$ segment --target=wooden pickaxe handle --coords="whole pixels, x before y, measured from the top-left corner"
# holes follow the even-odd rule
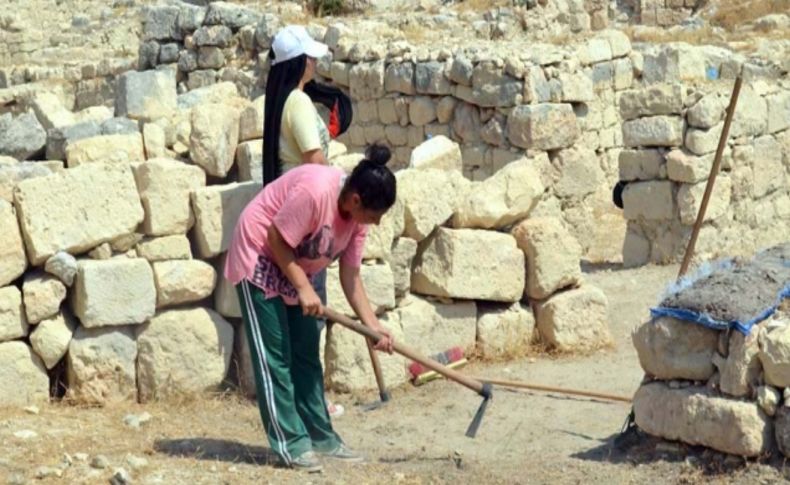
[[[381,401],[386,402],[391,399],[384,380],[380,362],[377,354],[370,339],[365,338],[366,342],[378,388]]]

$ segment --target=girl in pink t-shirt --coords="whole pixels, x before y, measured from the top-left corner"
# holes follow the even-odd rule
[[[260,411],[272,449],[291,467],[314,470],[321,466],[315,453],[350,461],[361,461],[361,456],[348,448],[333,430],[324,399],[322,367],[319,358],[319,330],[315,319],[322,314],[322,304],[310,280],[339,257],[341,285],[348,301],[362,322],[383,335],[375,349],[392,352],[393,336],[378,321],[367,298],[359,273],[361,263],[367,224],[377,224],[396,199],[396,179],[386,165],[391,153],[386,147],[374,145],[348,177],[338,168],[314,164],[305,164],[290,170],[265,187],[247,206],[240,216],[226,258],[225,277],[237,287],[253,363]]]

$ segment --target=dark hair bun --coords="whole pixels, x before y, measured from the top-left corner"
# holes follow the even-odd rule
[[[391,153],[390,149],[386,146],[381,144],[372,144],[366,149],[365,154],[365,159],[369,161],[375,165],[382,166],[387,164],[391,157]]]

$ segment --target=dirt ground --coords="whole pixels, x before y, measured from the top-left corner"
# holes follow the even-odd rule
[[[390,404],[373,411],[363,411],[363,405],[374,401],[375,394],[358,396],[336,395],[330,397],[346,406],[347,413],[335,421],[335,427],[350,445],[366,454],[369,462],[359,465],[326,463],[324,473],[309,475],[277,467],[265,440],[255,404],[231,395],[182,402],[124,406],[102,409],[58,405],[42,406],[38,415],[15,409],[0,412],[0,483],[108,483],[117,468],[125,468],[135,484],[334,483],[398,483],[407,484],[454,483],[774,483],[784,480],[784,467],[778,459],[762,464],[637,435],[624,449],[612,445],[629,411],[629,405],[543,394],[497,390],[475,440],[463,435],[479,403],[479,397],[464,388],[439,380],[422,387],[396,389]],[[465,372],[494,377],[526,380],[540,384],[593,390],[631,396],[643,377],[630,341],[630,328],[642,321],[678,268],[672,266],[631,269],[587,267],[587,280],[603,289],[610,299],[611,328],[616,348],[589,356],[538,356],[504,364],[475,364]],[[125,415],[151,413],[152,420],[136,430],[124,424]],[[36,479],[41,467],[59,467],[62,475]],[[90,466],[98,454],[108,461],[105,469]],[[38,436],[24,439],[14,435],[28,429]],[[73,462],[69,467],[60,466],[67,457]]]

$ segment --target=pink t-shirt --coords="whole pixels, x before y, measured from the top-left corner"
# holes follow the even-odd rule
[[[281,296],[286,304],[293,305],[298,303],[296,290],[275,263],[268,245],[267,236],[270,225],[274,224],[287,244],[294,249],[297,263],[310,278],[325,268],[334,260],[341,256],[341,264],[358,268],[361,264],[367,227],[350,219],[344,220],[339,214],[338,199],[346,174],[338,168],[314,164],[304,164],[288,171],[263,189],[246,207],[240,216],[227,254],[224,275],[234,285],[245,279],[263,289],[267,298]]]

